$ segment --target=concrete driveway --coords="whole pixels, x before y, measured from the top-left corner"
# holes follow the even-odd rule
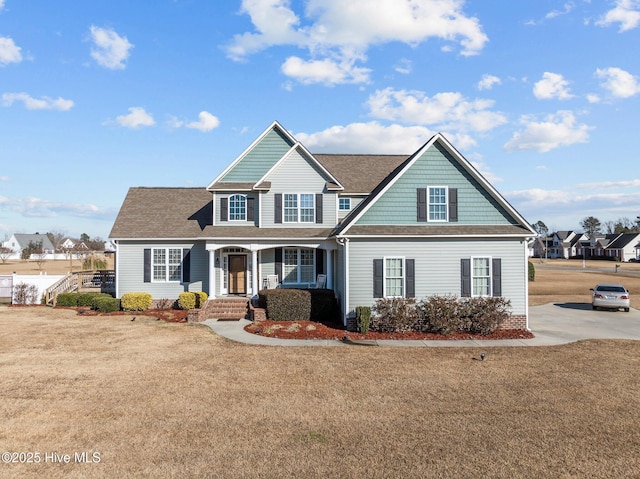
[[[536,337],[536,345],[549,345],[566,343],[584,339],[640,339],[640,311],[631,308],[629,312],[600,310],[593,311],[590,303],[551,303],[546,305],[530,307],[529,312],[529,326]]]

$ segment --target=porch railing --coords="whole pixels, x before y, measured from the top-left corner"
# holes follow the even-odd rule
[[[115,293],[115,271],[111,270],[103,270],[99,271],[85,271],[69,273],[65,276],[56,282],[45,291],[45,304],[50,305],[55,305],[57,295],[62,293],[73,292],[94,292]]]

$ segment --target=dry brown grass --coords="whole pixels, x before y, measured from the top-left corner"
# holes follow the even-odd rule
[[[82,260],[74,259],[70,264],[70,260],[46,260],[39,265],[36,261],[12,260],[8,260],[5,262],[0,262],[0,275],[12,274],[14,272],[18,274],[36,274],[45,273],[53,275],[65,274],[71,271],[78,271],[82,270]],[[108,269],[113,269],[113,256],[106,257],[108,264]]]
[[[640,267],[640,263],[623,263],[616,274],[615,269],[615,263],[603,261],[588,261],[586,270],[582,270],[582,262],[578,260],[565,261],[559,260],[548,261],[543,264],[534,258],[533,262],[536,269],[535,281],[529,283],[529,304],[533,306],[553,302],[578,302],[591,303],[591,294],[590,289],[599,283],[621,283],[629,290],[631,299],[631,306],[636,309],[640,309]],[[599,272],[593,272],[588,270],[594,268],[606,270]]]
[[[334,478],[381,477],[528,477],[638,477],[640,441],[640,341],[587,341],[559,347],[488,348],[485,362],[477,360],[480,350],[456,348],[282,348],[245,346],[217,337],[206,326],[162,323],[139,317],[81,317],[66,309],[0,307],[0,450],[68,453],[79,451],[100,451],[100,464],[0,464],[1,477],[330,477]]]

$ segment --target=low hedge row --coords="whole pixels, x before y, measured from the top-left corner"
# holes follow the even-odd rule
[[[490,297],[458,298],[454,296],[444,296],[434,295],[419,302],[414,298],[387,298],[377,300],[373,309],[374,313],[370,325],[370,330],[384,332],[398,332],[417,331],[447,335],[456,332],[478,333],[484,335],[490,334],[499,328],[501,324],[510,317],[510,301],[501,297]]]
[[[85,306],[101,312],[112,312],[121,310],[128,311],[144,311],[151,308],[153,303],[152,296],[148,293],[141,292],[127,293],[123,295],[121,299],[114,298],[110,295],[105,293],[81,293],[73,292],[58,294],[56,300],[56,305],[62,307],[81,307]],[[182,309],[192,309],[202,307],[208,298],[208,295],[204,292],[186,292],[181,294],[178,300],[178,306]]]
[[[207,293],[203,292],[184,292],[179,295],[178,300],[178,307],[185,310],[192,309],[198,309],[202,307],[208,298]]]
[[[56,299],[56,305],[63,307],[89,307],[94,310],[102,312],[110,312],[119,311],[121,306],[119,299],[115,298],[108,294],[104,293],[60,293]]]
[[[328,289],[292,289],[280,288],[276,289],[267,289],[259,291],[259,307],[266,309],[267,319],[275,321],[296,321],[300,320],[327,321],[336,320],[338,313],[337,302],[333,291]]]

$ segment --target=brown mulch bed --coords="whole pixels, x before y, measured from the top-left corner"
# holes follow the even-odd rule
[[[437,334],[417,332],[395,333],[369,332],[365,335],[355,332],[346,331],[341,325],[333,325],[307,321],[268,321],[255,322],[245,326],[245,331],[267,337],[275,337],[285,339],[324,339],[377,340],[393,339],[398,340],[489,340],[512,339],[529,339],[535,337],[531,332],[522,330],[498,330],[491,334],[484,336],[479,334],[461,333],[455,333],[446,336]]]
[[[119,311],[108,313],[103,313],[83,307],[71,308],[77,310],[79,315],[88,316],[129,316],[150,317],[165,321],[166,322],[187,322],[188,310],[174,309],[150,309],[143,311]]]

